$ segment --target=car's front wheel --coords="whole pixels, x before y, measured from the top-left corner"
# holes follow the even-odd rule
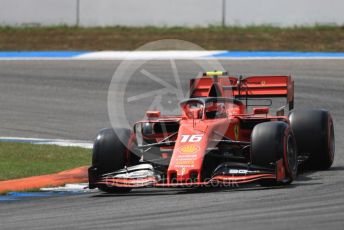
[[[99,132],[94,143],[93,149],[92,162],[92,168],[96,170],[99,175],[113,172],[120,169],[124,168],[127,162],[129,153],[128,147],[129,141],[131,137],[131,131],[128,129],[120,128],[114,129],[110,128],[108,129],[104,129]],[[99,190],[109,193],[123,193],[128,192],[132,189],[128,188],[111,187],[111,185],[103,184],[98,184],[97,186]]]
[[[279,121],[274,121],[272,122],[266,122],[256,125],[253,130],[251,136],[251,156],[250,156],[252,164],[264,167],[274,167],[277,161],[283,159],[285,170],[286,168],[286,176],[285,180],[281,181],[277,181],[276,179],[265,179],[260,181],[260,184],[264,186],[280,185],[284,185],[289,184],[294,180],[297,174],[298,163],[297,160],[297,153],[295,140],[292,131],[287,123]]]

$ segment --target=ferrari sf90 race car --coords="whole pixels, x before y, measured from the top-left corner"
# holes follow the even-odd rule
[[[94,143],[92,164],[89,170],[89,188],[97,188],[106,192],[129,192],[132,188],[153,187],[174,187],[227,186],[245,183],[256,182],[263,186],[288,185],[295,179],[301,166],[314,170],[322,170],[330,168],[334,160],[335,146],[333,121],[330,113],[325,110],[306,109],[294,110],[294,82],[290,76],[258,76],[240,77],[230,76],[225,72],[214,71],[204,73],[202,77],[190,80],[190,98],[180,102],[181,115],[171,116],[162,115],[159,111],[146,111],[146,118],[135,123],[132,130],[120,128],[101,129]],[[269,113],[273,98],[285,98],[286,103],[273,114]]]

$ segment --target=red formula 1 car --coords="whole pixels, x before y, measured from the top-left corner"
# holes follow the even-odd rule
[[[102,129],[94,142],[92,165],[89,169],[89,188],[97,188],[106,192],[129,192],[132,188],[149,187],[185,187],[234,185],[256,181],[263,186],[284,185],[290,184],[297,175],[298,168],[302,165],[311,169],[328,169],[333,163],[335,148],[333,119],[327,110],[293,110],[294,98],[294,82],[290,76],[251,76],[246,78],[230,76],[224,72],[215,71],[205,73],[203,77],[192,79],[190,83],[190,99],[185,100],[180,103],[182,115],[174,116],[162,116],[159,111],[150,111],[146,113],[147,119],[139,121],[134,125],[133,130],[121,129]],[[276,111],[276,115],[269,115],[269,107],[274,97],[286,97],[287,104]],[[284,116],[285,107],[289,107],[289,116]]]

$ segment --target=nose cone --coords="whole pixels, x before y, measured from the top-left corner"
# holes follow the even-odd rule
[[[181,126],[179,130],[179,134],[175,146],[168,170],[168,178],[169,183],[184,182],[182,183],[200,181],[200,174],[202,166],[204,156],[206,151],[207,143],[207,136],[205,132],[199,131],[194,129],[188,128]]]

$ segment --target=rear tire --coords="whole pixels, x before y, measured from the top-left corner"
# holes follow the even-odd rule
[[[295,178],[297,174],[297,155],[295,139],[291,130],[287,123],[279,121],[275,121],[273,122],[266,122],[256,125],[253,130],[251,136],[251,162],[252,164],[264,167],[274,167],[274,165],[278,160],[283,159],[285,169],[286,169],[287,178],[285,181],[279,182],[274,179],[265,179],[258,182],[264,186],[283,185],[290,184]]]
[[[295,136],[296,141],[299,155],[305,154],[309,154],[309,159],[305,163],[305,168],[313,170],[325,170],[330,168],[334,160],[335,150],[335,141],[333,120],[330,113],[325,110],[298,110],[292,112],[289,116],[291,127]]]
[[[131,132],[129,129],[119,128],[115,129],[109,128],[111,129],[104,129],[100,131],[94,143],[93,149],[92,164],[92,168],[96,168],[98,173],[101,174],[109,173],[124,168],[127,162],[129,151],[127,147],[131,136]],[[97,185],[98,189],[105,192],[110,193],[123,193],[128,192],[132,189],[128,188],[124,188],[112,187],[105,185]]]

